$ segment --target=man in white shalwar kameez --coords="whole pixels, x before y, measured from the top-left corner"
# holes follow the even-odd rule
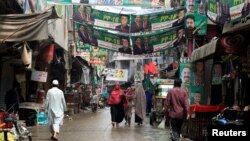
[[[51,135],[51,140],[57,141],[57,135],[59,134],[60,126],[61,125],[63,124],[64,112],[64,111],[68,111],[67,110],[66,104],[63,91],[58,88],[59,83],[57,80],[53,80],[52,83],[52,88],[48,90],[46,97],[46,102],[45,109],[48,116],[49,125],[52,136]]]

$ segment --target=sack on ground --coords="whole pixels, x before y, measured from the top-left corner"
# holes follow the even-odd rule
[[[165,120],[164,118],[158,126],[159,129],[165,129]]]

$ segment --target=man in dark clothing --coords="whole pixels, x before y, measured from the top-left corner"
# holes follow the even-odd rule
[[[129,33],[130,31],[130,26],[129,28],[128,23],[129,17],[126,15],[121,15],[120,18],[121,24],[115,27],[115,30],[121,32],[125,33]]]
[[[181,86],[182,80],[178,78],[174,80],[174,88],[170,89],[168,92],[168,94],[165,101],[165,108],[167,112],[169,118],[171,131],[172,131],[172,140],[175,141],[179,141],[180,139],[180,137],[181,127],[184,120],[189,118],[189,109],[188,92],[185,90],[181,88]]]
[[[129,41],[128,38],[123,37],[121,40],[122,42],[122,47],[121,47],[117,50],[121,53],[132,54],[132,51],[129,45]]]
[[[17,113],[19,109],[19,97],[18,86],[14,86],[12,89],[8,90],[5,96],[6,111],[10,113],[15,112],[13,113]]]

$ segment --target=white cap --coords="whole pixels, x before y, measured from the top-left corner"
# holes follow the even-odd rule
[[[59,85],[59,84],[58,80],[53,80],[52,83],[54,85]]]

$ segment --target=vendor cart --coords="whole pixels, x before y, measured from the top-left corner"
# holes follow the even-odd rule
[[[158,125],[165,117],[164,104],[165,106],[165,100],[169,89],[173,88],[173,83],[170,83],[169,80],[167,82],[162,80],[158,83],[157,87],[157,91],[154,96],[154,100],[153,104],[154,104],[153,106],[154,108],[151,114],[150,115],[150,125]]]

